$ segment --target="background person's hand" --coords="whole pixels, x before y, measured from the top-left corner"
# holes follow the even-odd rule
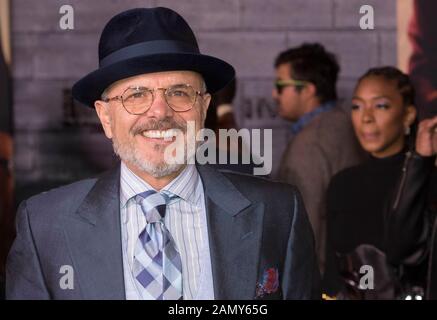
[[[433,155],[437,153],[437,116],[432,118],[423,120],[419,124],[416,140],[416,152],[420,155],[425,157]]]

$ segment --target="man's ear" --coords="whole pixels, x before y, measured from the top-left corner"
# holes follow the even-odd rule
[[[207,111],[209,107],[211,100],[211,95],[209,93],[205,93],[202,97],[202,118],[203,122],[205,121],[207,113]]]
[[[307,98],[311,98],[315,97],[317,92],[316,87],[313,83],[308,82],[304,87],[303,90],[302,90]]]
[[[303,102],[305,102],[312,101],[316,96],[316,88],[314,84],[309,82],[307,82],[301,89],[299,93],[299,95],[301,98]]]
[[[100,100],[96,100],[94,104],[96,111],[102,125],[104,132],[108,139],[112,138],[111,117],[109,106],[107,103]]]

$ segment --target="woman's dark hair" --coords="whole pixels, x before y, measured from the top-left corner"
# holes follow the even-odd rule
[[[414,105],[415,101],[415,90],[413,85],[408,75],[396,68],[391,66],[384,66],[370,69],[358,79],[357,87],[361,81],[366,78],[372,76],[382,77],[383,78],[390,81],[396,81],[398,90],[402,97],[405,106]]]
[[[357,83],[357,87],[363,79],[368,77],[373,76],[381,77],[389,81],[395,81],[397,85],[397,88],[402,97],[404,107],[415,105],[415,90],[409,76],[398,69],[394,67],[390,66],[383,66],[383,67],[370,68],[367,72],[360,77]],[[416,134],[418,123],[417,116],[415,120],[410,127],[411,132],[407,139],[407,145],[410,150],[414,149]]]
[[[316,88],[316,94],[322,104],[337,99],[336,84],[340,68],[335,56],[335,55],[325,50],[325,49],[321,44],[315,43],[306,43],[298,47],[292,48],[280,53],[276,59],[274,65],[276,69],[281,64],[291,63],[291,72],[295,80],[301,80],[313,83]]]

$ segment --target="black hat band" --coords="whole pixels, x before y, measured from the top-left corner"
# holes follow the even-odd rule
[[[143,42],[128,46],[118,50],[110,54],[100,61],[99,66],[103,67],[122,61],[140,56],[149,55],[159,54],[178,53],[194,53],[198,54],[200,53],[198,48],[189,44],[182,42],[178,41],[166,40],[155,40],[151,41]]]

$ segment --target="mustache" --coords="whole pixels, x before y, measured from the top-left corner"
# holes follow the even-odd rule
[[[141,123],[136,125],[131,129],[131,133],[134,135],[141,134],[143,131],[148,130],[159,130],[178,129],[182,131],[184,134],[187,130],[187,126],[186,123],[177,123],[179,122],[172,120],[174,119],[167,119],[165,120],[149,120],[149,121],[145,123]]]

